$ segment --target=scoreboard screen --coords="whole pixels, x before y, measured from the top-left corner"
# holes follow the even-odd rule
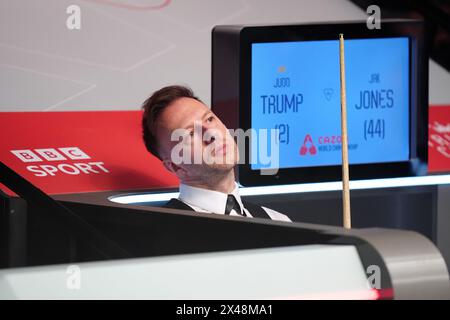
[[[341,99],[339,35],[344,34],[347,119],[349,174],[352,180],[415,176],[427,174],[428,148],[428,57],[426,47],[424,21],[401,19],[385,19],[380,29],[368,28],[367,21],[359,21],[274,25],[227,25],[214,27],[212,37],[212,109],[236,138],[239,150],[238,180],[242,186],[262,186],[314,182],[337,181],[342,179]]]
[[[251,51],[251,127],[258,133],[262,130],[276,134],[276,139],[271,139],[271,134],[263,135],[259,134],[260,139],[267,136],[268,149],[279,154],[279,160],[265,163],[263,157],[254,157],[251,166],[252,170],[277,167],[285,168],[340,165],[342,161],[341,150],[341,126],[339,44],[339,40],[320,40],[318,41],[305,41],[253,43]],[[392,37],[388,38],[356,39],[345,40],[345,57],[349,164],[362,164],[407,161],[410,156],[409,59],[409,37]],[[260,153],[261,141],[254,139],[252,149]]]

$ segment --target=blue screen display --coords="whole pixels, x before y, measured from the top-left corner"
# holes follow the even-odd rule
[[[251,127],[257,131],[261,129],[278,129],[275,140],[269,141],[269,149],[275,142],[279,151],[279,161],[269,163],[253,158],[251,164],[253,170],[278,167],[285,168],[338,165],[342,164],[341,147],[341,127],[339,41],[335,40],[316,41],[256,43],[252,44],[251,79]],[[409,160],[409,40],[406,36],[396,38],[360,39],[345,40],[345,57],[349,164],[362,164],[404,161]],[[257,140],[252,139],[252,150],[261,148]]]

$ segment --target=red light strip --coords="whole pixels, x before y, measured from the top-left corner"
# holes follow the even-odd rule
[[[367,289],[369,290],[351,291],[346,291],[323,293],[318,293],[302,295],[295,296],[281,297],[275,299],[277,300],[370,300],[393,299],[393,289]]]

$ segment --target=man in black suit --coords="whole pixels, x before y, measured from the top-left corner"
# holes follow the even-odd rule
[[[148,151],[160,159],[166,168],[177,176],[180,180],[180,195],[178,199],[173,199],[167,203],[166,207],[229,215],[251,217],[258,217],[284,221],[292,221],[286,216],[268,208],[262,207],[243,201],[239,195],[239,189],[235,179],[234,168],[240,159],[236,143],[226,127],[209,108],[194,95],[191,89],[181,86],[168,86],[157,91],[143,103],[143,138]]]

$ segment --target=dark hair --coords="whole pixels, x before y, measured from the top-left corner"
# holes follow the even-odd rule
[[[158,143],[156,135],[156,128],[158,117],[165,108],[178,99],[185,97],[194,99],[201,102],[201,100],[196,97],[190,88],[183,86],[174,85],[164,87],[155,92],[143,103],[142,107],[144,111],[142,120],[143,138],[146,147],[149,152],[162,160],[162,159],[158,152]]]

